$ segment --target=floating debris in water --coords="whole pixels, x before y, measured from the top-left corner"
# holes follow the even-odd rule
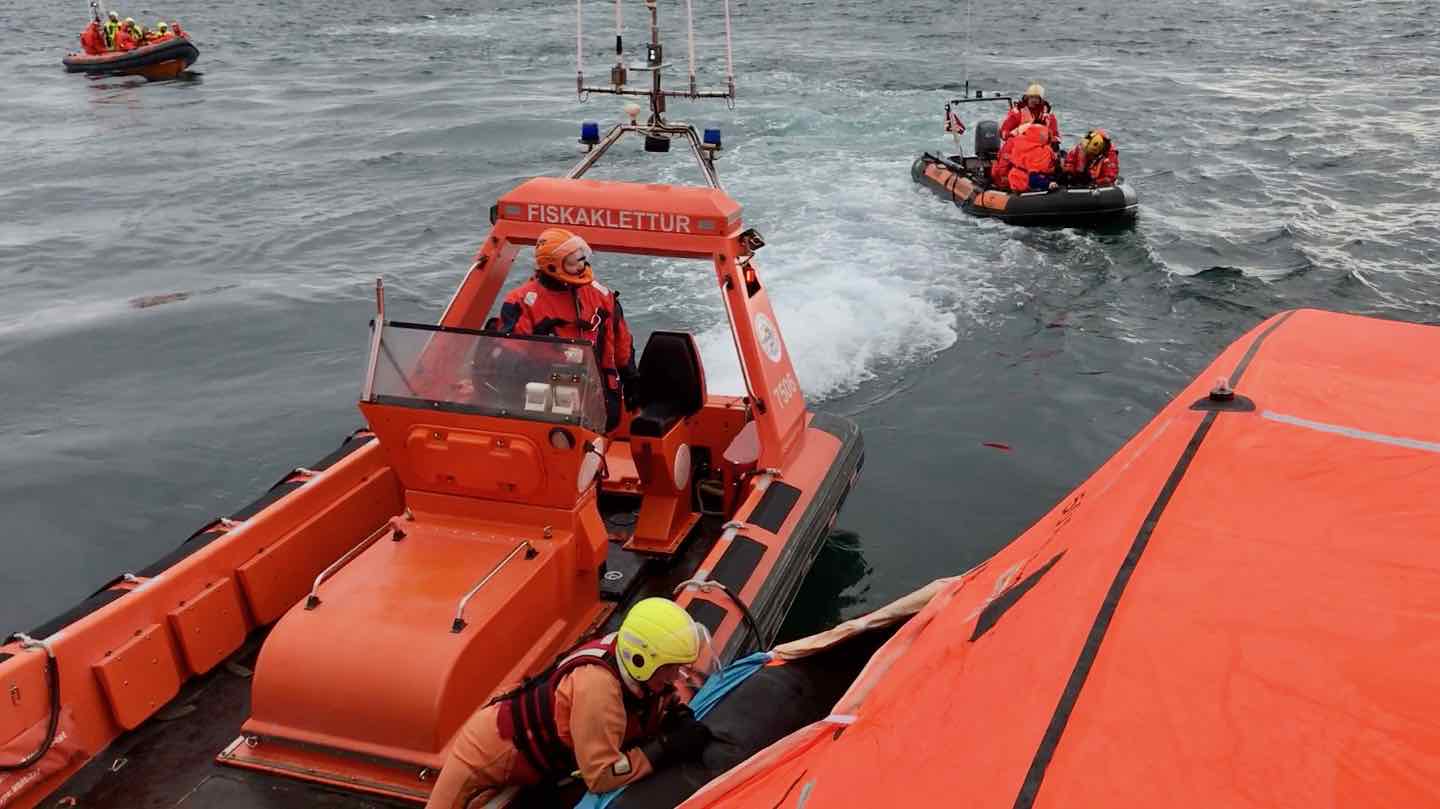
[[[156,295],[140,296],[129,300],[133,308],[142,309],[185,300],[189,298],[191,293],[187,292],[178,292]]]
[[[134,308],[143,309],[186,300],[193,296],[211,294],[235,288],[239,284],[225,284],[197,291],[183,291],[153,295],[138,296],[129,300],[129,304]]]

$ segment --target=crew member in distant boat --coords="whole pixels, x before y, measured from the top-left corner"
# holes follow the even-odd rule
[[[118,48],[118,34],[121,24],[119,16],[117,12],[112,10],[108,12],[108,18],[103,28],[105,48],[112,50]]]
[[[1025,94],[1015,106],[1010,109],[1000,126],[1000,138],[1009,139],[1017,128],[1027,124],[1038,123],[1048,128],[1052,142],[1058,144],[1060,140],[1058,121],[1045,97],[1045,88],[1038,83],[1032,83],[1027,89]]]
[[[158,21],[147,37],[147,44],[153,44],[170,40],[176,37],[171,31],[169,25],[164,20]]]
[[[1049,132],[1044,124],[1032,123],[1020,126],[1007,144],[1011,148],[1010,159],[1012,164],[1007,177],[1010,191],[1017,192],[1053,189],[1056,161]]]
[[[116,49],[124,51],[132,50],[144,44],[144,34],[132,18],[127,17],[121,25],[116,40]]]
[[[80,39],[83,52],[88,55],[100,55],[106,50],[104,34],[98,19],[92,19],[83,30]]]
[[[556,336],[589,341],[593,344],[596,360],[605,379],[606,432],[613,430],[620,422],[622,405],[632,409],[638,405],[638,388],[633,339],[617,295],[593,279],[590,246],[579,236],[562,228],[550,228],[541,233],[535,247],[536,272],[533,278],[510,292],[501,305],[498,329],[502,334]]]
[[[188,38],[188,34],[183,30],[178,21],[171,21],[169,26],[171,31],[175,37]]]
[[[1082,141],[1069,151],[1064,158],[1062,172],[1067,184],[1073,185],[1101,187],[1112,186],[1119,174],[1119,154],[1106,130],[1096,129],[1087,132]]]
[[[545,671],[476,711],[459,730],[425,809],[464,809],[480,795],[507,787],[531,785],[578,775],[592,793],[608,791],[648,776],[655,768],[698,756],[710,739],[709,730],[675,699],[674,683],[684,678],[703,651],[705,632],[673,600],[647,597],[633,605],[616,634],[576,647]]]

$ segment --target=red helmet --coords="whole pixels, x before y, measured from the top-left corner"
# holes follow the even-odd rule
[[[592,282],[593,276],[590,260],[592,251],[583,238],[565,229],[551,228],[541,232],[535,246],[536,271],[556,281],[576,286],[583,286]]]

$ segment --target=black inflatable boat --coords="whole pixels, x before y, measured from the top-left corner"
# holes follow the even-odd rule
[[[997,218],[1009,224],[1030,225],[1038,224],[1069,225],[1100,223],[1134,215],[1138,209],[1138,194],[1121,176],[1111,187],[1061,186],[1055,190],[1016,192],[994,188],[990,180],[990,170],[1000,149],[999,124],[994,119],[977,122],[974,131],[974,155],[957,154],[948,156],[927,151],[913,162],[911,172],[914,181],[949,199],[967,213],[975,216]],[[947,126],[956,119],[951,115],[952,105],[970,102],[1011,102],[1005,97],[977,97],[956,99],[946,105]]]

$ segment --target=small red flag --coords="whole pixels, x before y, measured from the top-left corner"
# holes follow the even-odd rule
[[[963,134],[966,130],[964,124],[952,110],[948,104],[945,111],[945,131],[948,133]]]

